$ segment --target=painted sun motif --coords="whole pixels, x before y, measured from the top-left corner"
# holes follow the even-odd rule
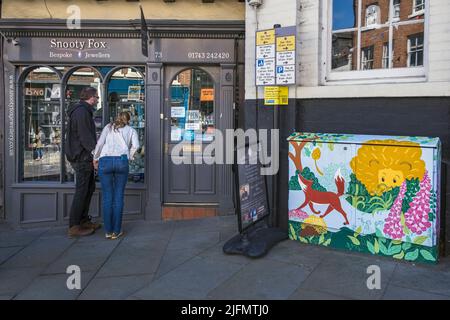
[[[372,195],[379,195],[401,185],[407,179],[417,178],[421,179],[425,171],[425,162],[421,160],[422,152],[419,143],[391,140],[370,140],[358,150],[357,156],[351,160],[350,165],[358,180],[365,185],[368,192]]]

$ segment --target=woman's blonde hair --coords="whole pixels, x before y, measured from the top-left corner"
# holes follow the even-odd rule
[[[127,112],[120,112],[112,123],[111,127],[114,127],[112,128],[117,129],[125,127],[129,123],[130,119],[131,118],[129,113]]]

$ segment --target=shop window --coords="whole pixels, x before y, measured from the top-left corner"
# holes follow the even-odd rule
[[[213,140],[215,125],[214,101],[215,97],[214,83],[211,77],[204,71],[197,69],[188,69],[178,74],[172,82],[170,89],[170,93],[171,97],[170,102],[171,124],[170,137],[170,142],[178,142],[185,141],[189,142],[198,141],[206,141],[210,142]]]
[[[96,69],[89,67],[82,67],[73,72],[70,76],[65,87],[65,98],[66,110],[72,105],[79,101],[81,90],[85,87],[91,86],[97,89],[99,98],[96,106],[94,106],[94,120],[96,128],[97,138],[100,136],[103,126],[103,103],[104,95],[102,91],[102,78],[100,74]],[[65,157],[65,181],[74,181],[74,171]],[[66,118],[66,125],[67,123],[67,116]]]
[[[328,62],[323,65],[328,67],[324,81],[329,82],[333,81],[364,80],[374,80],[379,81],[380,78],[395,78],[416,77],[425,78],[425,68],[409,68],[415,66],[425,66],[423,42],[427,40],[422,38],[422,45],[416,60],[423,63],[413,64],[415,58],[410,56],[406,48],[407,35],[420,33],[424,33],[425,20],[428,16],[424,1],[413,1],[415,8],[422,10],[425,15],[402,21],[400,17],[400,0],[385,0],[390,4],[381,6],[373,3],[366,7],[364,5],[366,1],[360,0],[327,0],[329,11],[324,10],[324,15],[332,17],[329,23]],[[367,28],[375,24],[377,28]],[[392,14],[388,12],[389,8],[393,10]],[[374,48],[368,51],[370,47]]]
[[[20,181],[60,181],[61,165],[60,166],[61,154],[61,132],[60,77],[54,70],[46,67],[38,67],[29,72],[21,84],[22,94],[21,127],[20,132],[22,136],[21,141],[21,163],[20,170],[21,174]],[[23,67],[19,71],[24,71]]]
[[[145,103],[144,68],[122,68],[113,73],[107,84],[107,103],[109,114],[109,120],[111,123],[120,112],[128,112],[130,115],[130,126],[134,128],[138,134],[140,147],[136,153],[133,161],[130,160],[129,181],[139,183],[144,183],[145,173],[145,130],[146,126]]]

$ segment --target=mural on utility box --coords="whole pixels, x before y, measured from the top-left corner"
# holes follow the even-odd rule
[[[290,146],[289,159],[289,236],[292,240],[344,249],[371,253],[410,261],[437,262],[439,222],[438,193],[440,150],[440,139],[421,137],[393,137],[331,134],[294,133],[288,139]]]

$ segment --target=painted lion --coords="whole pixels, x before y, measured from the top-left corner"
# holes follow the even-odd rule
[[[422,152],[419,143],[391,140],[370,140],[358,150],[357,155],[351,160],[350,165],[357,178],[366,188],[371,195],[379,195],[396,187],[401,186],[405,179],[417,178],[422,179],[425,172],[425,162],[421,160]]]

